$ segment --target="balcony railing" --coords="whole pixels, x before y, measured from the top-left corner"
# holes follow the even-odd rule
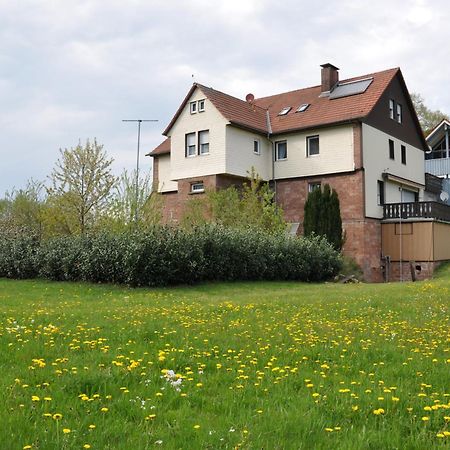
[[[441,203],[429,201],[423,202],[393,203],[383,205],[383,218],[386,219],[403,219],[401,220],[418,218],[433,219],[450,222],[450,206]]]
[[[427,172],[437,176],[441,176],[445,175],[450,174],[450,158],[443,158],[439,159],[433,159],[425,160],[425,172]]]

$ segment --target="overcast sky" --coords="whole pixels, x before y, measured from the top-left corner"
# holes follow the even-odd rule
[[[150,151],[163,140],[161,135],[194,80],[241,98],[250,92],[259,97],[320,84],[320,64],[329,62],[339,67],[341,79],[400,66],[410,91],[421,93],[429,107],[450,113],[450,61],[447,48],[450,35],[448,3],[443,0],[381,0],[375,1],[351,0],[107,0],[0,0],[0,195],[14,187],[22,188],[30,177],[44,181],[58,157],[60,148],[70,148],[89,138],[96,138],[114,160],[114,171],[119,174],[123,168],[131,169],[135,166],[137,126],[120,120],[133,118],[158,119],[158,123],[143,124],[141,143],[143,152]],[[150,169],[150,159],[142,157],[141,168]]]

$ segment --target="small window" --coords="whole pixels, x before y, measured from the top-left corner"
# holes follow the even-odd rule
[[[321,189],[321,183],[319,182],[310,182],[312,183],[308,183],[308,192],[310,193],[318,189]]]
[[[253,144],[253,150],[254,154],[259,155],[260,155],[260,141],[258,139],[254,139]]]
[[[205,110],[205,100],[203,99],[204,100],[199,100],[198,103],[198,112],[204,112]]]
[[[395,108],[395,103],[393,99],[390,99],[389,102],[389,114],[391,119],[395,120],[395,113],[394,106]]]
[[[393,160],[395,159],[395,155],[394,142],[393,140],[389,139],[389,158]]]
[[[275,159],[278,160],[286,160],[287,158],[287,141],[277,141],[279,142],[275,142],[275,148],[276,152]]]
[[[186,157],[191,157],[196,156],[196,155],[196,154],[195,133],[189,133],[185,135],[186,145],[185,151]]]
[[[209,153],[209,130],[205,130],[203,131],[199,131],[198,135],[198,139],[199,143],[198,142],[199,147],[199,151],[200,155],[204,155]]]
[[[289,107],[285,107],[277,114],[280,116],[286,115],[291,109],[290,105]]]
[[[190,102],[190,113],[193,114],[197,113],[197,102],[193,101],[194,102]]]
[[[396,107],[397,117],[397,121],[398,123],[402,123],[402,105],[397,103]]]
[[[402,164],[405,164],[406,166],[406,146],[402,145],[401,146],[401,160]]]
[[[197,183],[192,183],[191,186],[190,192],[193,193],[199,193],[204,192],[204,183],[202,182],[195,182]]]
[[[300,105],[296,111],[297,112],[302,112],[306,111],[306,110],[310,105],[311,104],[308,103]]]
[[[318,135],[316,136],[309,136],[305,139],[307,139],[307,154],[308,158],[310,156],[319,155],[320,150],[319,149],[319,137]]]
[[[377,204],[381,206],[384,205],[385,201],[385,189],[384,182],[380,180],[378,180],[377,183]]]

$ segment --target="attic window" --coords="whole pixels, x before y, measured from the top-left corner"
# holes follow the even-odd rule
[[[198,101],[198,112],[204,112],[205,110],[205,100],[203,99]]]
[[[195,101],[191,102],[190,103],[190,113],[193,114],[197,113],[197,102]]]
[[[302,112],[306,111],[306,110],[310,105],[311,104],[308,103],[300,105],[296,111],[297,112]]]
[[[290,105],[289,107],[285,107],[280,111],[278,115],[281,116],[286,115],[291,109]]]

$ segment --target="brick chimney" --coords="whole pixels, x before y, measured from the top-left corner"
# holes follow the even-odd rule
[[[334,86],[338,83],[339,79],[339,72],[338,74],[339,69],[330,63],[327,63],[320,66],[322,67],[321,71],[321,92],[324,93],[330,92]]]

